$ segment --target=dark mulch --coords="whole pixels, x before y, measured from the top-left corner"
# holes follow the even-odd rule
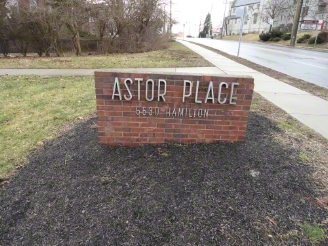
[[[323,195],[318,191],[322,188],[312,174],[317,172],[318,168],[299,158],[300,148],[308,148],[308,153],[319,150],[321,154],[328,154],[327,147],[312,134],[299,135],[281,130],[268,114],[284,114],[273,110],[272,106],[251,112],[246,141],[241,143],[222,143],[185,145],[171,144],[135,147],[111,147],[97,144],[96,129],[91,127],[95,121],[95,117],[74,126],[57,139],[47,143],[30,157],[29,162],[11,181],[0,189],[0,245],[295,245],[314,245],[302,232],[301,225],[305,223],[317,223],[327,230],[327,225],[322,222],[328,217],[327,211],[314,199]],[[323,241],[317,245],[327,245]]]

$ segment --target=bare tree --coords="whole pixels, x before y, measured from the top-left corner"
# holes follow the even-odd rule
[[[12,41],[21,52],[26,55],[28,46],[32,47],[41,56],[44,54],[49,56],[51,51],[55,52],[59,57],[61,54],[59,40],[68,34],[71,37],[76,55],[81,55],[81,50],[80,37],[82,32],[87,35],[96,37],[98,44],[98,51],[103,53],[112,52],[134,52],[151,50],[160,47],[163,41],[168,39],[164,37],[165,31],[166,17],[165,12],[162,7],[168,0],[56,0],[47,0],[44,5],[37,5],[33,8],[29,5],[19,5],[19,8],[14,6],[9,12],[11,14],[1,14],[0,23],[0,44],[3,51],[9,45],[9,38],[13,37]],[[5,6],[5,0],[0,0],[0,9],[1,13],[9,10]],[[173,19],[170,23],[174,23]]]
[[[162,7],[163,3],[158,0],[106,0],[94,5],[91,8],[91,19],[97,31],[97,35],[102,51],[117,51],[132,52],[148,50],[151,47],[155,47],[154,43],[157,38],[163,35],[164,16]]]
[[[272,22],[270,22],[270,20],[274,20],[273,21],[282,15],[288,10],[289,6],[289,0],[268,0],[263,6],[263,7],[261,15],[262,20],[270,25],[269,33],[272,29]]]
[[[60,13],[61,15],[61,19],[65,24],[72,36],[72,40],[74,47],[76,56],[77,55],[78,57],[81,53],[80,34],[82,27],[89,21],[88,4],[87,0],[49,0],[47,5],[50,5],[52,9]]]

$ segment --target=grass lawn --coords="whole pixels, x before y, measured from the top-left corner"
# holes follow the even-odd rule
[[[212,64],[203,59],[197,54],[178,42],[168,42],[168,48],[166,49],[143,53],[127,54],[94,55],[90,56],[80,56],[78,57],[71,54],[67,54],[63,57],[37,57],[33,56],[27,57],[20,57],[0,58],[0,69],[7,68],[27,68],[34,69],[38,68],[60,69],[64,68],[67,69],[88,68],[92,69],[101,68],[154,68],[181,67],[208,67],[213,66]]]
[[[95,105],[94,84],[93,77],[49,77],[27,76],[0,76],[0,97],[2,102],[0,106],[0,167],[0,179],[6,178],[16,168],[24,162],[29,152],[34,149],[43,144],[42,141],[54,137],[55,131],[64,124],[70,122],[74,122],[95,111]]]

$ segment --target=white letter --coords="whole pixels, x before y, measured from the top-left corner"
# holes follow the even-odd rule
[[[185,97],[187,97],[191,96],[192,92],[192,82],[187,80],[184,80],[183,96],[183,98],[182,102],[185,102]],[[185,94],[186,92],[186,84],[188,83],[190,87],[189,90],[189,94]]]
[[[214,103],[214,95],[213,86],[213,82],[211,81],[210,80],[207,92],[205,99],[205,102],[206,104],[208,99],[212,99],[212,103]],[[211,93],[211,97],[209,97],[210,91]]]
[[[114,87],[113,90],[112,98],[113,100],[115,96],[119,96],[120,100],[122,100],[122,96],[120,86],[118,77],[115,77]],[[119,93],[115,93],[117,88],[118,92]]]
[[[165,80],[163,79],[159,79],[158,84],[158,101],[160,101],[160,97],[162,97],[162,100],[165,102],[166,101],[164,97],[164,96],[166,93],[166,87],[167,85]],[[160,87],[162,81],[164,84],[164,93],[161,94],[160,91]]]
[[[140,83],[144,80],[141,78],[135,78],[135,79],[138,83],[138,101],[140,101]]]
[[[202,103],[202,101],[200,100],[198,100],[198,95],[199,85],[199,81],[197,81],[196,86],[195,102],[196,103]]]
[[[235,83],[232,83],[230,96],[230,100],[229,103],[232,104],[236,104],[236,102],[235,101],[233,102],[232,100],[236,100],[237,98],[238,97],[233,97],[234,87],[235,85],[239,85],[239,83],[237,82],[233,82]]]
[[[154,81],[152,79],[148,79],[146,82],[146,89],[145,96],[147,101],[152,101],[154,98]],[[148,98],[149,84],[148,82],[151,82],[152,86],[151,89],[152,93],[151,94],[151,98]]]
[[[125,94],[124,96],[125,100],[131,100],[132,98],[132,94],[127,84],[128,80],[132,85],[133,83],[133,82],[131,78],[126,78],[128,79],[125,79],[124,83],[126,88],[128,92],[130,97],[128,98]]]
[[[223,101],[220,100],[222,87],[223,85],[227,86],[225,87],[228,88],[228,84],[225,82],[221,82],[219,86],[218,98],[218,102],[221,104],[224,104],[226,102],[226,98],[225,97]]]

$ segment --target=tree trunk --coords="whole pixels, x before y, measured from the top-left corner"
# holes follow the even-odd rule
[[[28,44],[27,42],[25,47],[23,47],[22,51],[23,57],[26,57],[27,55],[28,48]]]
[[[103,54],[107,52],[105,50],[104,47],[105,47],[104,44],[104,40],[103,40],[106,28],[106,23],[100,23],[99,28],[99,44],[97,50],[97,51],[99,54]]]
[[[73,43],[75,50],[76,57],[77,55],[78,57],[81,53],[81,51],[80,38],[78,30],[74,35],[73,38]]]

